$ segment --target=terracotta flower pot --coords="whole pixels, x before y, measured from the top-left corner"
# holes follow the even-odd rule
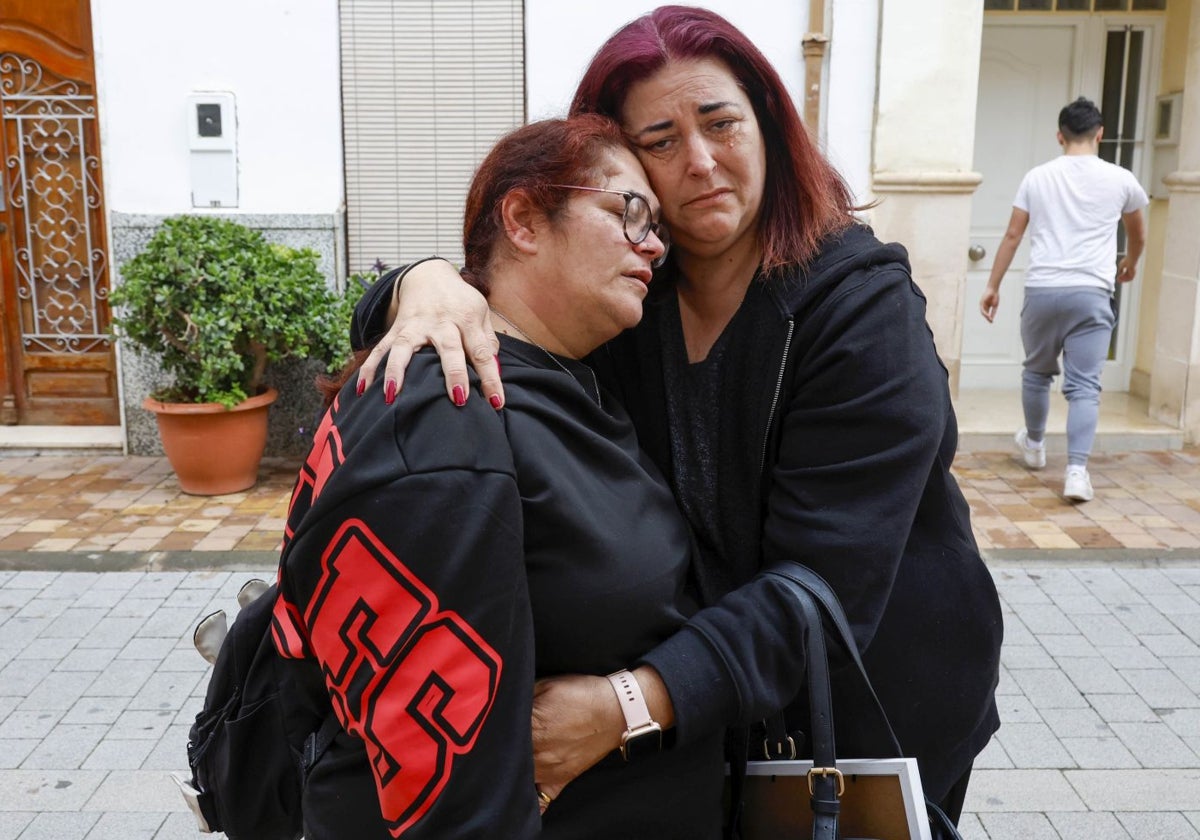
[[[150,398],[144,399],[143,408],[155,413],[163,448],[184,492],[193,495],[222,495],[247,489],[255,484],[267,437],[269,406],[278,398],[278,391],[268,387],[265,391],[229,409],[218,403],[166,403]]]

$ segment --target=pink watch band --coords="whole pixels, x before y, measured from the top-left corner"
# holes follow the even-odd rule
[[[607,676],[618,697],[625,720],[627,733],[631,733],[655,723],[649,711],[639,684],[633,674],[627,670],[621,670]]]

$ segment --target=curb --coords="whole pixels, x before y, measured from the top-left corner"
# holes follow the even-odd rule
[[[109,551],[68,552],[13,551],[0,551],[0,571],[96,572],[221,571],[252,571],[273,570],[278,567],[279,553],[273,550],[205,551],[151,551],[145,552]]]
[[[19,551],[0,551],[0,571],[94,572],[221,571],[260,571],[277,569],[279,553],[272,550],[191,551],[187,550],[136,552],[115,551],[61,552]],[[1096,567],[1101,568],[1157,568],[1200,567],[1200,549],[989,549],[980,551],[988,567],[994,571],[1007,569]]]
[[[1075,549],[989,549],[980,551],[988,567],[994,570],[1009,568],[1050,567],[1162,568],[1200,566],[1200,550],[1194,548],[1184,549],[1144,549],[1118,548],[1098,549],[1079,548]]]

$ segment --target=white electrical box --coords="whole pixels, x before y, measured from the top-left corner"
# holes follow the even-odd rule
[[[236,207],[238,202],[235,100],[233,94],[228,92],[194,93],[188,97],[188,132],[192,201],[193,207]]]

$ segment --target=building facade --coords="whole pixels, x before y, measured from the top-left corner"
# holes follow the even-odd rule
[[[204,4],[164,4],[147,0],[8,0],[0,21],[0,446],[24,448],[76,445],[155,453],[158,441],[140,400],[161,383],[152,363],[115,345],[108,334],[107,290],[163,217],[181,212],[232,216],[277,240],[318,250],[331,286],[379,261],[392,265],[433,252],[458,257],[462,198],[474,165],[496,137],[523,121],[562,113],[590,55],[616,27],[654,6],[642,0],[563,4],[554,0],[212,0]],[[823,147],[843,173],[880,237],[904,242],[930,305],[928,318],[960,399],[980,388],[1017,390],[1021,355],[1017,323],[1024,249],[1013,263],[997,325],[989,327],[977,312],[977,301],[1023,171],[1059,153],[1054,139],[1056,110],[1079,94],[1095,99],[1107,117],[1103,155],[1133,170],[1151,195],[1148,247],[1136,282],[1121,289],[1119,325],[1105,375],[1105,389],[1144,395],[1153,418],[1200,438],[1200,76],[1200,0],[712,0],[706,4],[741,27],[773,61]],[[307,383],[312,370],[278,371],[287,394],[273,413],[271,452],[300,452],[315,406]]]

